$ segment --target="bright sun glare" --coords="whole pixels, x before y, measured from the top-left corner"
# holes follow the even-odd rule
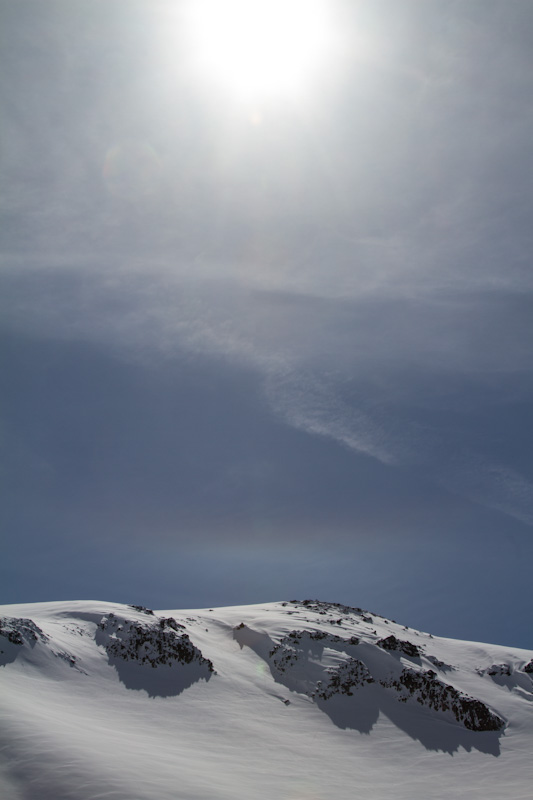
[[[305,88],[327,53],[329,42],[329,24],[325,0],[193,0],[190,5],[190,27],[195,60],[205,77],[217,82],[236,95],[249,99],[295,93]]]

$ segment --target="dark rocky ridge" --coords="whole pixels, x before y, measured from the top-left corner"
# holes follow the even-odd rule
[[[512,673],[511,665],[505,664],[493,664],[485,673],[492,677],[510,677]]]
[[[109,656],[156,668],[165,665],[198,663],[199,667],[205,665],[210,672],[214,672],[213,663],[208,659],[204,658],[201,652],[191,641],[183,626],[173,618],[156,618],[153,622],[142,623],[126,619],[121,619],[111,613],[102,619],[98,626],[96,638],[97,643],[104,647]]]
[[[316,693],[312,696],[327,700],[337,694],[353,695],[353,689],[357,689],[367,684],[374,683],[375,681],[365,664],[357,659],[351,658],[333,670],[329,670],[330,678],[326,686],[320,681],[317,684],[317,688]]]
[[[398,651],[409,657],[418,658],[422,655],[420,647],[408,641],[397,639],[393,634],[387,637],[378,641],[377,645],[383,649],[391,651]]]
[[[398,693],[398,699],[404,702],[411,697],[421,704],[434,710],[443,712],[450,711],[458,721],[466,728],[473,731],[498,731],[504,729],[505,721],[486,706],[482,701],[471,697],[453,687],[439,680],[434,670],[420,671],[404,668],[398,680],[387,682],[382,682],[383,687],[395,689]]]
[[[373,674],[362,657],[357,657],[361,639],[355,636],[347,638],[321,631],[295,630],[283,637],[270,651],[268,656],[274,677],[292,689],[296,686],[293,678],[296,668],[302,668],[307,677],[307,693],[315,700],[328,700],[336,695],[353,696],[356,691],[374,683],[388,691],[393,690],[397,700],[404,703],[411,699],[434,711],[451,713],[460,724],[470,731],[501,731],[505,726],[505,721],[479,699],[471,697],[439,679],[435,670],[404,667],[398,677],[384,677],[382,673],[398,665],[397,659],[390,664],[382,660],[391,658],[387,653],[397,652],[410,658],[420,659],[423,655],[421,647],[409,641],[396,639],[393,635],[364,646],[373,648],[378,647],[384,651],[380,661],[380,670]],[[314,680],[320,667],[309,661],[309,657],[320,658],[325,648],[344,654],[346,658],[340,665],[321,671],[327,677]],[[430,663],[440,664],[447,669],[454,668],[433,657],[428,657]]]
[[[17,645],[23,645],[25,641],[32,646],[38,641],[47,641],[48,637],[43,632],[31,619],[5,617],[0,619],[0,636],[4,637],[11,643]]]

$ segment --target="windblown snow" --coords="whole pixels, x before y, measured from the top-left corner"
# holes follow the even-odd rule
[[[486,800],[532,800],[533,790],[533,651],[434,637],[369,612],[337,604],[306,600],[213,609],[155,612],[144,607],[81,601],[0,607],[0,795],[3,800],[221,800],[310,800],[482,798]]]

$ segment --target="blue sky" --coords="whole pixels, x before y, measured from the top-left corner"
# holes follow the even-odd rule
[[[191,67],[186,3],[23,2],[2,4],[2,155],[0,160],[2,387],[3,602],[98,598],[166,607],[208,606],[313,596],[360,606],[435,633],[532,647],[529,607],[533,515],[532,414],[533,375],[532,170],[533,8],[529,2],[333,2],[328,5],[336,44],[304,93],[293,97],[237,98],[226,88],[199,79]]]

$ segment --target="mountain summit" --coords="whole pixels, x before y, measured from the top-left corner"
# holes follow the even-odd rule
[[[239,800],[243,798],[303,800],[467,797],[530,800],[533,783],[533,651],[434,637],[364,610],[333,603],[306,600],[213,609],[156,612],[142,606],[83,601],[4,606],[0,608],[0,738],[0,794],[3,800]]]

